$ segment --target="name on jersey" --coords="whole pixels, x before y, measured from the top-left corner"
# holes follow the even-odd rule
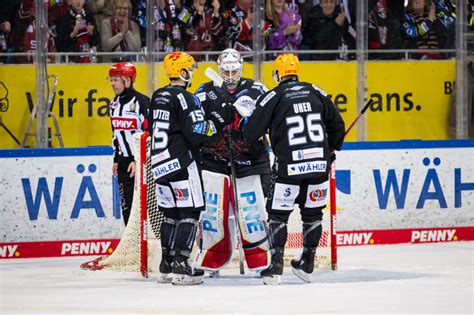
[[[297,103],[293,104],[294,112],[296,113],[311,112],[312,110],[311,104],[308,102],[303,102],[301,103]]]
[[[157,109],[159,110],[153,110],[153,118],[156,119],[161,120],[165,120],[169,121],[170,112],[165,110]]]
[[[182,168],[181,167],[178,159],[176,157],[175,159],[157,166],[158,167],[154,167],[152,171],[153,173],[154,178],[157,179],[175,171],[176,171]]]
[[[292,157],[294,161],[308,160],[309,159],[322,158],[323,156],[323,148],[311,148],[307,149],[297,150],[292,151]]]
[[[289,177],[290,176],[304,174],[310,173],[325,172],[326,170],[327,162],[325,161],[314,161],[312,162],[308,162],[292,164],[288,164],[287,169]]]
[[[126,118],[112,117],[111,120],[114,130],[133,130],[137,129],[137,124],[136,119],[132,118]]]

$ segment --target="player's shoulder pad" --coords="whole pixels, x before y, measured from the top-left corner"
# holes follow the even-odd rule
[[[200,101],[200,102],[204,102],[206,99],[206,91],[205,84],[201,84],[194,94]]]
[[[260,82],[256,81],[254,81],[253,80],[251,89],[255,89],[257,90],[262,94],[269,91],[269,89],[264,85]]]
[[[324,91],[324,90],[313,84],[312,86],[314,90],[315,90],[321,94],[322,95],[326,97],[329,95]]]
[[[263,107],[277,94],[275,90],[271,90],[261,95],[257,98],[257,105]]]
[[[150,100],[151,99],[147,96],[138,91],[136,91],[136,97],[140,104],[141,105],[145,105],[145,106],[149,104]]]
[[[199,100],[195,95],[191,93],[186,91],[179,92],[176,96],[183,111],[188,109],[189,106],[195,106],[199,108],[201,107],[201,104]]]

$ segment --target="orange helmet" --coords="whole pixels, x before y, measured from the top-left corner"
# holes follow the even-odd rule
[[[121,62],[114,64],[109,70],[109,77],[117,76],[122,77],[131,77],[131,82],[134,83],[136,78],[136,74],[137,74],[136,68],[132,63],[128,62]]]
[[[282,77],[290,75],[294,75],[298,76],[299,72],[299,60],[297,56],[293,54],[289,53],[283,53],[278,56],[274,62],[273,76],[276,82],[279,83]]]
[[[192,76],[192,72],[198,68],[193,57],[187,53],[181,52],[173,52],[166,55],[164,59],[164,66],[166,74],[170,78],[180,78],[184,81],[189,81]],[[180,72],[184,69],[190,73],[190,78],[186,79],[182,78]]]

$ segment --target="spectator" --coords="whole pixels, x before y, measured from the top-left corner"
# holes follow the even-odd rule
[[[115,0],[114,16],[103,20],[101,30],[102,28],[101,38],[102,50],[106,52],[139,52],[141,47],[140,31],[137,23],[131,20],[131,5],[130,0]],[[110,59],[115,62],[120,61],[131,61],[132,56],[122,56],[111,58]]]
[[[56,44],[59,52],[91,52],[91,48],[97,46],[99,37],[93,16],[84,6],[84,0],[68,0],[69,10],[67,14],[59,18],[57,30],[57,40]],[[74,62],[87,63],[92,61],[91,57],[87,56],[82,56],[78,57],[71,57],[70,60]]]
[[[191,15],[185,6],[184,8],[181,0],[169,0],[168,4],[164,0],[160,0],[160,3],[158,11],[158,35],[159,39],[158,46],[159,51],[173,52],[174,51],[183,51],[185,46],[184,41],[184,32],[191,27]]]
[[[141,43],[141,47],[145,47],[146,45],[146,33],[147,29],[146,10],[146,0],[133,0],[131,1],[132,5],[132,20],[134,20],[138,24],[140,31]],[[160,9],[161,8],[165,7],[160,5]]]
[[[266,47],[269,50],[297,50],[302,41],[301,26],[301,16],[293,9],[289,9],[284,0],[266,0],[266,14],[271,26],[271,32],[267,38]]]
[[[408,40],[407,48],[423,50],[438,49],[442,49],[446,47],[447,34],[451,30],[454,23],[454,19],[446,5],[439,0],[409,0],[404,17],[403,29]],[[412,57],[416,59],[441,59],[442,55],[437,52],[429,52],[422,54],[416,54]]]
[[[235,6],[230,10],[223,13],[227,24],[226,35],[228,48],[232,48],[238,51],[252,51],[253,41],[252,27],[253,27],[253,0],[235,0]],[[261,29],[264,36],[268,35],[269,29],[269,24],[262,20],[261,25]]]
[[[206,5],[206,0],[194,0],[193,6],[188,9],[191,15],[191,26],[187,31],[188,37],[186,43],[186,51],[214,51],[221,50],[225,47],[224,36],[225,29],[224,26],[224,18],[220,11],[221,6],[219,0],[211,0],[210,5]],[[196,56],[195,60],[199,61],[201,56]]]
[[[115,0],[88,0],[87,4],[88,8],[90,11],[94,16],[98,29],[98,33],[102,35],[102,22],[107,19],[109,19],[114,13]]]
[[[371,0],[369,2],[368,25],[369,49],[400,49],[403,47],[400,29],[403,12],[403,3],[397,0]],[[384,59],[397,59],[402,58],[400,54],[373,54],[369,55],[369,58]]]
[[[356,33],[353,27],[350,25],[336,0],[321,0],[320,4],[312,7],[308,15],[308,22],[307,27],[304,31],[303,36],[303,42],[308,49],[319,50],[341,50],[341,54],[319,54],[314,56],[314,59],[333,60],[337,58],[346,59],[350,57],[344,51],[348,49],[355,49],[355,43]]]
[[[38,44],[36,41],[36,5],[34,1],[31,10],[32,19],[25,32],[23,39],[22,52],[32,52],[36,51]],[[55,42],[54,40],[54,36],[48,26],[47,37],[47,52],[56,52]],[[33,56],[32,55],[21,58],[22,62],[29,63],[33,62]],[[54,60],[52,57],[48,57],[48,62],[52,62]]]
[[[15,14],[15,1],[11,0],[9,1],[5,1],[0,8],[0,53],[6,53],[11,47],[11,40],[12,22],[14,18]],[[4,57],[0,57],[0,63],[4,63],[8,60]]]

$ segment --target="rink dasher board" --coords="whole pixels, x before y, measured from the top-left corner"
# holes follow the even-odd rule
[[[342,151],[337,154],[336,167],[339,246],[474,240],[474,217],[472,213],[474,201],[474,140],[456,140],[452,141],[415,141],[346,143]],[[112,152],[111,147],[95,147],[91,148],[0,150],[2,169],[0,178],[3,188],[0,192],[0,218],[3,232],[0,236],[0,258],[45,257],[107,254],[113,251],[123,230],[116,184],[111,174]],[[294,214],[291,220],[299,220],[299,214]]]

